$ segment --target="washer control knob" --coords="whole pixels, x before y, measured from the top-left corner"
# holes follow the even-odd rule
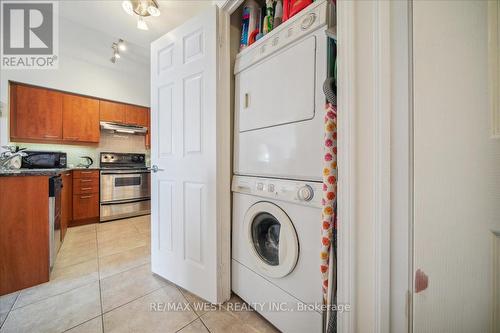
[[[312,200],[314,196],[314,192],[311,186],[307,185],[305,185],[299,189],[297,194],[300,201],[308,201]]]
[[[269,184],[268,187],[268,192],[275,192],[275,185],[273,184]]]
[[[262,183],[257,183],[257,190],[262,191],[264,188],[264,184]]]

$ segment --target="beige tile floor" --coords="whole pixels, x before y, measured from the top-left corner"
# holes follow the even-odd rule
[[[144,216],[135,218],[71,228],[68,231],[51,274],[51,281],[41,285],[0,297],[0,333],[15,332],[41,332],[54,333],[58,332],[89,333],[115,332],[119,333],[178,332],[182,333],[203,332],[235,332],[242,333],[277,332],[275,328],[254,311],[234,312],[227,310],[224,305],[216,310],[206,311],[202,307],[205,303],[202,299],[151,273],[150,264],[150,216]],[[159,307],[168,304],[181,304],[179,309],[169,311]],[[243,302],[236,295],[229,302]],[[151,311],[155,304],[160,311]]]

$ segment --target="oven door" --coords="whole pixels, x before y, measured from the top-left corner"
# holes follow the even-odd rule
[[[150,198],[150,172],[145,170],[138,171],[124,170],[108,171],[103,169],[100,176],[100,191],[101,203],[137,199],[141,199]]]

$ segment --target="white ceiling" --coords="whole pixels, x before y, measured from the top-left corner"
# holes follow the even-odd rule
[[[145,19],[149,27],[149,31],[143,31],[136,28],[137,16],[129,16],[122,8],[122,0],[75,0],[59,1],[59,15],[68,20],[82,25],[89,28],[103,32],[111,36],[124,39],[126,41],[148,49],[151,42],[173,29],[212,4],[212,0],[186,0],[180,1],[168,0],[158,1],[161,12],[160,17],[149,17]]]

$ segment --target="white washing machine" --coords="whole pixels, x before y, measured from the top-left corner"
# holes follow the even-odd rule
[[[317,182],[308,182],[239,176],[234,176],[232,185],[233,195],[232,266],[232,290],[274,325],[283,332],[320,332],[322,327],[322,317],[320,309],[316,306],[322,304],[322,296],[320,267],[321,231],[321,202],[322,184]]]
[[[235,66],[235,134],[234,173],[238,175],[248,175],[302,180],[321,181],[322,159],[323,125],[325,98],[322,88],[327,75],[327,67],[328,41],[325,32],[332,19],[332,12],[329,1],[323,0],[312,4],[281,26],[271,32],[269,38],[259,41],[249,49],[242,52],[237,56]]]

